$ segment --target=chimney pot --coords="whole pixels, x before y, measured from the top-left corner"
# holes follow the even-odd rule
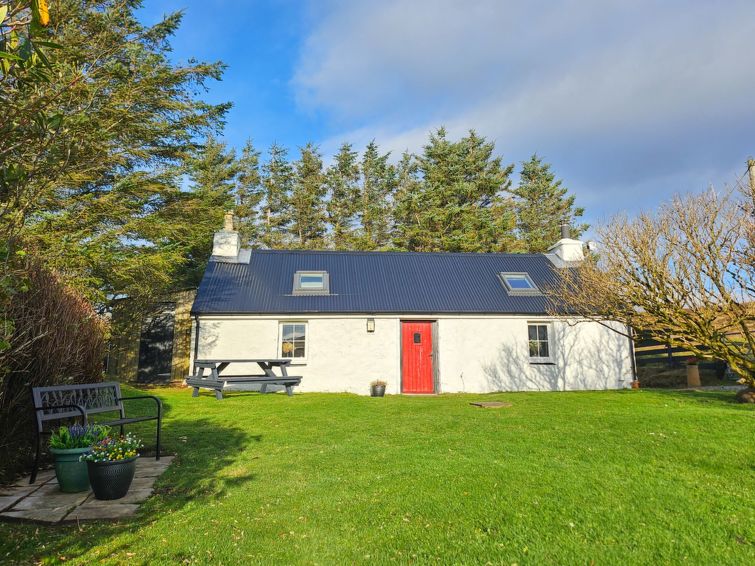
[[[560,226],[561,237],[562,239],[566,239],[570,238],[570,231],[569,224],[565,222],[562,222]]]
[[[214,234],[212,255],[219,258],[237,258],[241,248],[241,241],[239,233],[233,229],[233,212],[228,211],[224,217],[224,226],[223,230],[219,231]]]

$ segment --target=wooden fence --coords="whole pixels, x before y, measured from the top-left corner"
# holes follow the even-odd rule
[[[638,336],[635,342],[635,357],[637,366],[641,367],[649,365],[664,365],[670,368],[680,368],[686,366],[687,358],[694,356],[693,353],[681,347],[672,347],[671,345]],[[719,360],[703,358],[699,360],[699,365],[701,369],[709,369],[717,371],[723,376],[726,367],[725,363]]]

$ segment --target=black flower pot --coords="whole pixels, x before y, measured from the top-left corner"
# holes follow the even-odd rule
[[[385,393],[386,387],[385,385],[371,385],[371,396],[374,397],[383,397]]]
[[[104,462],[97,462],[87,461],[89,479],[95,498],[101,500],[112,500],[119,499],[125,496],[129,489],[135,473],[137,456],[125,460]]]

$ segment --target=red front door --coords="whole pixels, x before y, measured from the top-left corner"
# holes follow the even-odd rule
[[[402,393],[426,394],[434,393],[433,364],[432,354],[433,350],[432,339],[432,322],[425,322],[402,321]]]

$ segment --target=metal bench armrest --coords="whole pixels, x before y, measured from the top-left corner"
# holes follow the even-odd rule
[[[162,404],[159,398],[155,396],[149,395],[140,395],[142,396],[123,397],[116,399],[119,401],[125,401],[145,399],[151,399],[155,401],[157,408],[157,415],[159,419],[162,414]]]
[[[54,409],[75,408],[80,412],[84,422],[84,425],[87,425],[87,414],[86,410],[83,406],[76,404],[64,404],[60,405],[47,405],[40,407],[34,407],[35,411],[36,412]],[[61,417],[62,419],[67,417]]]

